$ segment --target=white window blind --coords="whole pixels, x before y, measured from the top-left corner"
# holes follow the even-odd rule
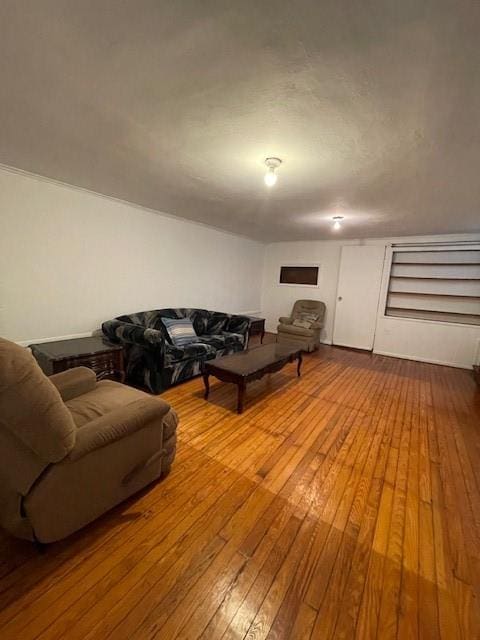
[[[469,324],[480,325],[480,245],[466,248],[456,246],[436,248],[421,248],[393,249],[392,260],[385,314],[390,316]]]

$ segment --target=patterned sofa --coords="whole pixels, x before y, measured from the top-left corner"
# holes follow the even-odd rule
[[[145,387],[154,393],[159,393],[174,384],[191,378],[201,373],[203,362],[222,355],[227,355],[246,348],[250,320],[246,316],[232,315],[220,312],[189,308],[178,308],[147,311],[126,315],[102,323],[102,331],[110,341],[123,343],[124,347],[127,382],[137,386]],[[173,345],[163,324],[161,318],[189,318],[193,325],[199,341],[180,348]]]

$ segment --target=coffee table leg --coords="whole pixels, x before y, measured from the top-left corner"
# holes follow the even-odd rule
[[[241,382],[239,383],[238,384],[238,390],[237,409],[237,413],[240,414],[243,412],[246,386],[246,382]]]
[[[203,379],[205,387],[204,399],[206,400],[208,399],[210,387],[209,386],[209,374],[203,374]]]
[[[301,374],[302,356],[301,352],[300,351],[298,355],[297,371],[297,375],[299,378]]]

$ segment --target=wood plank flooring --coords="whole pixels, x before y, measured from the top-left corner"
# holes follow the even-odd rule
[[[170,390],[162,396],[174,406],[180,417],[178,456],[170,476],[67,540],[52,545],[40,556],[29,543],[0,537],[0,639],[5,640],[81,640],[262,639],[408,639],[477,640],[480,636],[480,393],[470,372],[321,346],[320,352],[305,357],[302,377],[297,379],[294,364],[248,387],[245,413],[235,415],[236,388],[213,380],[209,402],[204,402],[202,382],[197,379]]]

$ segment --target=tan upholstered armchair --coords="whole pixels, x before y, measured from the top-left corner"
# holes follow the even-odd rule
[[[80,367],[46,378],[28,349],[0,338],[0,525],[17,537],[46,543],[61,539],[79,529],[156,479],[168,473],[175,454],[177,416],[167,403],[135,389],[107,380],[97,383],[95,375],[90,369]]]
[[[290,344],[297,344],[305,351],[310,352],[317,348],[320,343],[320,332],[324,325],[326,307],[323,302],[314,300],[299,300],[295,302],[291,315],[287,317],[280,317],[277,329],[277,341],[281,343]],[[310,314],[317,317],[314,321],[303,323],[311,325],[309,327],[301,326],[297,326],[295,321],[301,321],[303,314]]]

